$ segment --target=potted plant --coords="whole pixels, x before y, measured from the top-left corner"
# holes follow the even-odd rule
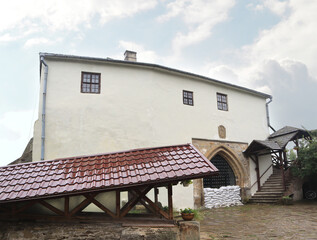
[[[194,218],[195,214],[195,210],[194,210],[190,208],[186,208],[184,209],[180,209],[181,217],[182,215],[183,220],[187,221],[191,221]]]
[[[193,181],[189,179],[181,181],[181,183],[184,187],[188,187],[189,185],[193,183]]]

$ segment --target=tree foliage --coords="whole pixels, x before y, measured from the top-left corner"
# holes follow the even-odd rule
[[[313,131],[311,135],[312,139],[310,140],[305,140],[301,142],[299,147],[297,159],[293,162],[292,171],[293,174],[302,178],[317,178],[317,140],[316,136],[317,131]]]

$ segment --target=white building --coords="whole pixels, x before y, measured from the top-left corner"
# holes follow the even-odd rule
[[[34,128],[33,161],[44,160],[125,150],[129,149],[192,143],[210,160],[217,156],[226,161],[232,170],[233,174],[227,182],[241,187],[243,196],[256,192],[256,177],[255,164],[250,159],[246,159],[242,153],[253,139],[265,139],[269,133],[267,110],[267,102],[272,96],[249,89],[190,73],[154,64],[136,62],[136,53],[126,51],[126,61],[46,53],[41,53],[41,90],[39,116]],[[177,184],[174,191],[174,199],[176,207],[184,207],[201,206],[202,200],[202,184],[209,185],[208,180],[197,181],[187,189]],[[259,160],[260,174],[264,172],[271,163],[271,159],[263,159]],[[266,176],[270,175],[272,171],[267,171]]]

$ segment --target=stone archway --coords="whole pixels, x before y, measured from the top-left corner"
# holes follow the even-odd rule
[[[243,166],[241,161],[232,150],[227,147],[223,145],[220,145],[216,147],[209,150],[205,155],[210,161],[214,156],[219,155],[225,159],[232,169],[236,178],[236,185],[240,186],[240,188],[244,188],[245,186],[247,173],[244,167]]]
[[[243,151],[247,148],[248,144],[240,142],[230,142],[213,140],[201,139],[193,139],[194,146],[210,160],[215,156],[219,155],[225,159],[232,169],[236,178],[236,183],[241,189],[241,198],[249,197],[250,193],[249,189],[250,185],[249,160],[243,155]],[[196,208],[204,206],[204,192],[203,179],[194,180],[194,203]]]

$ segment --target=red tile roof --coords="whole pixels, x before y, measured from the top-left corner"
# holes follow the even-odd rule
[[[198,178],[214,174],[218,171],[192,144],[185,144],[185,145],[140,149],[97,155],[76,157],[12,165],[0,168],[0,202],[20,201],[31,199],[45,198],[89,192],[94,191],[116,189],[148,184],[163,183]]]

